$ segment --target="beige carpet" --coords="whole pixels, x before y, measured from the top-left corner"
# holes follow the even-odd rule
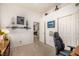
[[[55,54],[55,49],[52,47],[48,45],[44,44],[40,42],[36,42],[38,43],[34,43],[22,46],[17,47],[13,49],[11,55],[14,56],[54,56]]]

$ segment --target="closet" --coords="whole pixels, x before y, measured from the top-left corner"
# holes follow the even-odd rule
[[[58,20],[59,24],[58,22],[58,29],[59,33],[65,44],[66,49],[69,49],[67,47],[68,45],[72,46],[76,46],[79,45],[79,12],[77,12],[72,14],[59,18]]]

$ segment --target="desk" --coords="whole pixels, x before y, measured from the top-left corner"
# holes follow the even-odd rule
[[[0,55],[3,56],[8,56],[10,53],[10,41],[8,40],[3,40],[5,41],[1,41],[0,44]],[[1,42],[2,42],[2,43],[1,44]]]

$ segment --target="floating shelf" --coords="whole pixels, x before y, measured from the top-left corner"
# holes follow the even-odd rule
[[[13,26],[11,27],[7,26],[6,28],[18,29],[32,29],[29,27],[25,27],[27,26],[23,27]]]

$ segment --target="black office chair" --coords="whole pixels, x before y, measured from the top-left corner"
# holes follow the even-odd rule
[[[65,50],[64,47],[65,49],[65,45],[62,40],[61,37],[60,37],[58,32],[54,32],[54,41],[56,49],[56,55],[61,56],[69,56],[71,51],[72,51],[74,47],[70,46],[67,47],[70,47],[70,50]]]

